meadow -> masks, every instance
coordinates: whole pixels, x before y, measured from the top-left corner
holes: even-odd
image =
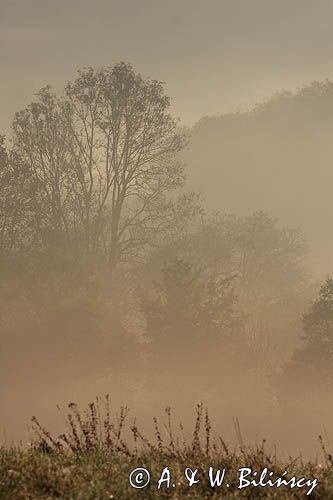
[[[234,424],[239,440],[239,446],[232,448],[221,437],[212,435],[212,427],[207,409],[198,403],[190,437],[181,424],[175,426],[171,408],[166,408],[164,422],[160,422],[153,416],[154,439],[148,439],[141,432],[135,420],[130,420],[127,407],[121,408],[116,418],[111,417],[110,402],[108,397],[91,402],[84,412],[74,402],[68,405],[65,432],[55,438],[34,416],[32,420],[34,436],[29,446],[1,447],[0,452],[0,498],[5,500],[36,499],[79,499],[83,500],[140,498],[145,499],[170,498],[178,499],[235,498],[316,498],[328,499],[333,497],[333,484],[332,457],[327,451],[322,437],[317,437],[322,453],[322,460],[306,461],[299,456],[281,460],[276,452],[272,452],[264,440],[254,446],[245,445],[237,419]],[[245,467],[258,472],[257,483],[246,484],[239,481],[240,473]],[[274,482],[278,477],[305,478],[301,488],[292,482],[275,488]],[[267,479],[264,487],[259,485],[259,473],[267,468],[272,482],[271,487]],[[317,479],[310,487],[309,479]],[[149,471],[150,481],[144,475]],[[130,473],[140,467],[140,472]]]

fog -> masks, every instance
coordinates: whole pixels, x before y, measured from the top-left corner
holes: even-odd
[[[28,422],[34,414],[52,431],[62,432],[63,418],[57,407],[73,401],[85,405],[96,397],[109,393],[115,412],[125,404],[147,433],[152,431],[152,418],[171,405],[175,421],[192,429],[196,404],[202,401],[209,409],[215,431],[234,444],[238,442],[232,421],[238,417],[245,442],[252,443],[264,438],[283,455],[299,453],[315,455],[320,451],[316,436],[323,434],[328,445],[333,430],[331,425],[333,306],[331,207],[333,106],[331,2],[216,1],[150,2],[68,2],[0,2],[0,34],[2,59],[0,107],[0,441],[27,443],[32,437]]]
[[[294,92],[280,92],[252,108],[251,112],[233,113],[219,116],[202,118],[191,130],[192,144],[185,158],[189,168],[189,179],[194,189],[199,190],[204,194],[206,203],[211,209],[243,214],[247,214],[254,210],[263,210],[278,218],[283,223],[302,228],[309,244],[312,269],[320,276],[325,276],[332,267],[332,247],[333,243],[330,233],[331,216],[330,205],[330,188],[333,176],[331,167],[332,145],[331,136],[333,101],[333,86],[330,81],[311,83]]]

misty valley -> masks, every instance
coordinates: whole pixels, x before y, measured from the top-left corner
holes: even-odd
[[[319,43],[330,53],[331,8],[303,2],[242,2],[213,1],[209,9],[199,0],[176,2],[150,2],[142,11],[133,0],[100,2],[102,11],[84,1],[53,3],[0,1],[0,32],[14,60],[4,59],[0,151],[0,500],[175,498],[333,498],[332,418],[333,374],[333,300],[332,171],[333,81],[317,54],[315,75],[300,68],[297,81],[290,56],[300,50],[299,64],[305,63]],[[221,484],[211,484],[207,471],[222,470]],[[308,47],[309,28],[324,26],[313,39]],[[258,52],[263,54],[261,73],[254,62]],[[143,30],[151,35],[145,46]]]

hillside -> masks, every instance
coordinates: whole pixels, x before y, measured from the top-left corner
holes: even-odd
[[[333,153],[333,82],[315,82],[295,93],[287,92],[279,93],[266,102],[257,106],[251,111],[203,118],[195,124],[191,132],[191,144],[185,155],[191,187],[203,193],[208,208],[242,214],[257,210],[263,210],[279,218],[282,223],[299,226],[304,229],[310,245],[310,254],[313,266],[316,271],[325,272],[333,267],[333,245],[331,199],[333,179],[332,159]]]

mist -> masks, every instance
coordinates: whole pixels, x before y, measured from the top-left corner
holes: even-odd
[[[314,457],[318,452],[317,434],[332,437],[331,423],[333,306],[331,209],[333,96],[331,2],[216,1],[153,2],[69,2],[0,2],[0,30],[2,59],[0,107],[0,440],[5,443],[31,441],[30,419],[35,414],[51,431],[62,432],[62,408],[72,401],[82,404],[109,393],[114,411],[127,404],[149,435],[152,418],[168,407],[185,426],[193,425],[195,405],[202,402],[209,410],[216,431],[236,444],[235,417],[239,420],[244,439],[251,444],[265,438],[285,456],[300,452]]]

